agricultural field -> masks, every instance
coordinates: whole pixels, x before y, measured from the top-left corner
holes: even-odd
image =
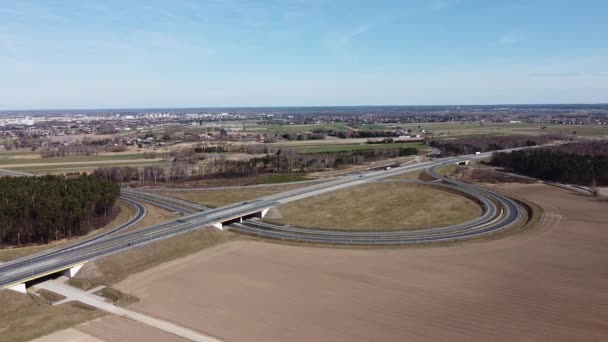
[[[0,168],[32,173],[39,174],[49,174],[75,172],[89,172],[101,166],[146,166],[156,164],[164,164],[167,162],[159,158],[155,158],[149,159],[145,158],[143,153],[124,152],[114,153],[108,153],[104,152],[97,155],[87,156],[79,156],[57,157],[41,158],[40,152],[0,152]]]
[[[346,131],[352,129],[345,124],[337,123],[336,124],[302,125],[268,125],[248,124],[244,125],[244,131],[254,133],[281,134],[289,133],[306,132],[312,132],[317,129],[325,130],[342,131]]]
[[[550,125],[526,123],[509,123],[487,122],[464,123],[455,122],[451,123],[428,123],[406,124],[391,124],[390,127],[398,127],[409,128],[414,131],[423,130],[434,133],[434,138],[462,137],[484,135],[498,135],[521,134],[529,135],[550,134],[562,134],[571,135],[575,131],[577,136],[586,136],[595,137],[608,136],[608,125]],[[443,133],[443,137],[439,136]]]
[[[386,149],[412,148],[416,148],[420,150],[427,148],[423,143],[415,142],[417,143],[402,143],[380,144],[334,144],[336,145],[329,144],[314,146],[310,145],[298,147],[297,148],[300,153],[312,153],[335,152],[339,152],[358,151],[363,150]]]
[[[604,275],[608,259],[606,227],[605,203],[577,195],[567,190],[545,185],[511,184],[500,188],[539,204],[547,211],[540,227],[499,239],[425,248],[365,249],[336,249],[286,245],[250,239],[234,240],[128,277],[113,287],[142,299],[132,307],[144,313],[175,322],[222,339],[233,341],[259,341],[278,340],[301,341],[319,340],[348,341],[390,340],[445,341],[470,340],[471,336],[484,341],[540,340],[601,340],[608,332],[608,325],[600,318],[608,315]],[[175,278],[179,278],[180,288],[189,288],[197,291],[175,291]],[[99,325],[94,321],[87,323],[89,330]]]
[[[9,167],[20,164],[38,164],[43,163],[48,164],[63,163],[61,164],[80,163],[98,162],[117,161],[130,161],[144,158],[143,154],[138,153],[134,154],[116,154],[104,155],[82,156],[54,157],[44,158],[40,158],[40,153],[36,152],[17,153],[5,152],[0,154],[0,167]]]

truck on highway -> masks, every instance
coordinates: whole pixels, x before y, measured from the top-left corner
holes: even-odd
[[[185,219],[177,219],[176,222],[179,223],[185,223],[186,222]]]

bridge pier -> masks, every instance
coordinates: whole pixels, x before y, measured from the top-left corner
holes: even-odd
[[[83,264],[77,265],[68,269],[63,272],[63,275],[67,277],[72,278],[77,274],[84,265],[84,262]]]
[[[70,267],[65,269],[61,269],[53,271],[43,274],[27,279],[20,283],[9,285],[4,288],[15,291],[21,293],[27,293],[27,287],[28,287],[27,283],[32,281],[43,277],[54,276],[58,277],[62,275],[67,277],[72,278],[78,273],[85,263],[81,263]]]
[[[15,291],[21,293],[25,294],[27,293],[26,284],[24,283],[18,283],[20,284],[16,284],[9,287],[7,289]]]
[[[228,220],[212,223],[210,225],[220,230],[225,230],[223,225],[225,225],[236,222],[243,223],[243,220],[249,218],[253,217],[264,218],[270,209],[271,208],[265,208],[260,211],[249,214],[242,216],[232,218]]]

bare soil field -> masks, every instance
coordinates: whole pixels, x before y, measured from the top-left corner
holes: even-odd
[[[67,341],[74,342],[104,342],[104,341],[93,336],[80,331],[73,328],[63,330],[59,331],[34,340],[31,342],[63,342]]]
[[[428,186],[400,183],[373,183],[349,188],[282,205],[275,209],[280,213],[280,218],[266,220],[273,223],[285,225],[323,229],[348,230],[411,230],[446,226],[470,221],[482,214],[481,207],[470,199],[457,194]]]
[[[179,337],[155,328],[143,324],[135,321],[112,315],[104,317],[88,322],[82,324],[71,330],[76,330],[75,336],[80,332],[101,340],[111,342],[184,342],[188,340]]]
[[[608,339],[608,277],[608,219],[606,203],[559,188],[538,184],[505,184],[501,188],[541,205],[546,212],[538,228],[499,239],[425,248],[351,250],[295,246],[254,240],[237,240],[167,263],[132,276],[116,285],[118,289],[142,299],[132,308],[231,341],[372,341],[604,341]]]

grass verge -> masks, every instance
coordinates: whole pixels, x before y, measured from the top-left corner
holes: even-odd
[[[144,218],[143,218],[136,224],[129,228],[125,231],[134,231],[143,228],[158,224],[164,222],[174,220],[182,215],[179,213],[160,208],[156,206],[144,203],[142,203],[146,208],[147,212]]]
[[[86,264],[78,274],[76,279],[86,279],[95,284],[102,284],[109,285],[114,284],[124,279],[131,274],[137,273],[161,264],[213,246],[222,243],[229,241],[238,236],[234,233],[207,228],[204,228],[172,237],[111,255]]]
[[[185,192],[187,191],[165,191],[160,193],[165,195],[183,199],[189,201],[199,203],[211,207],[219,207],[231,204],[254,199],[261,197],[283,192],[312,185],[308,183],[300,184],[281,185],[269,187],[260,187],[245,189],[234,189],[212,190]]]
[[[94,293],[95,294],[110,300],[115,304],[119,306],[124,307],[134,303],[139,302],[139,298],[122,292],[116,289],[110,287],[106,287],[101,290]]]
[[[100,317],[105,315],[105,313],[78,302],[69,302],[64,304],[53,306],[46,304],[45,301],[32,294],[21,294],[13,291],[5,290],[0,290],[0,339],[3,341],[19,342],[20,341],[29,341],[36,338],[47,335],[53,332],[65,329],[95,318]]]
[[[36,292],[36,294],[45,300],[49,303],[57,302],[58,301],[65,299],[66,297],[62,295],[56,293],[45,289],[41,289]]]

